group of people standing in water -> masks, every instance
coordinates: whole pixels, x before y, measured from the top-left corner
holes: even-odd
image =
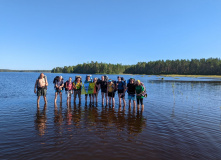
[[[142,82],[139,81],[141,80],[136,80],[136,82],[134,78],[131,78],[126,82],[123,77],[118,76],[116,81],[110,79],[105,75],[106,76],[101,76],[101,79],[95,78],[92,81],[92,77],[91,75],[87,75],[84,84],[89,83],[94,83],[94,88],[93,93],[89,94],[85,94],[85,104],[87,104],[87,100],[89,96],[90,104],[98,103],[98,94],[101,89],[102,103],[102,107],[104,104],[104,100],[106,101],[106,105],[108,105],[108,101],[109,101],[109,105],[115,106],[115,94],[117,91],[119,100],[119,105],[120,107],[123,100],[123,105],[126,106],[126,102],[125,97],[127,91],[128,94],[129,106],[131,106],[131,100],[135,108],[136,104],[136,99],[137,101],[137,107],[141,106],[143,111],[144,106],[143,102],[143,98],[147,96],[145,87]],[[54,102],[56,105],[58,94],[60,97],[60,102],[62,102],[62,93],[64,89],[67,95],[67,103],[71,103],[72,94],[74,98],[74,103],[76,103],[77,96],[79,99],[79,103],[81,103],[81,93],[82,87],[83,85],[81,76],[76,76],[74,81],[73,82],[71,76],[65,83],[62,76],[56,76],[53,82],[54,83],[55,95]],[[48,83],[47,78],[42,72],[35,83],[34,91],[37,95],[37,103],[39,107],[40,96],[44,97],[45,104],[47,102],[46,96]]]

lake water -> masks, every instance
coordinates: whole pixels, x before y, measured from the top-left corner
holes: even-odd
[[[124,75],[125,80],[131,77],[139,79],[144,83],[147,89],[148,97],[144,99],[144,112],[132,107],[128,108],[128,99],[126,108],[118,107],[118,99],[116,94],[115,96],[116,104],[115,108],[102,106],[100,92],[98,99],[98,106],[85,106],[84,95],[82,95],[82,102],[81,106],[73,104],[73,96],[70,108],[66,104],[66,94],[63,94],[63,100],[62,104],[57,101],[58,107],[54,109],[54,97],[53,78],[57,75],[62,75],[66,81],[70,76],[74,78],[75,74],[60,74],[46,73],[49,84],[47,95],[48,104],[44,107],[43,97],[41,97],[40,104],[40,108],[38,111],[36,101],[37,97],[34,93],[34,85],[39,73],[0,73],[1,80],[0,87],[0,159],[61,159],[148,159],[153,160],[176,159],[210,160],[221,159],[221,79],[206,78],[170,77],[166,77],[162,80],[159,76],[138,75],[132,76],[128,75]],[[118,75],[108,75],[109,77],[116,80]],[[101,75],[92,75],[94,76],[101,78]],[[85,75],[82,75],[84,80]]]

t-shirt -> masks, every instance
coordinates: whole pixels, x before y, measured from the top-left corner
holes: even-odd
[[[135,94],[135,87],[136,87],[134,83],[133,84],[129,83],[127,84],[128,90],[128,94]]]
[[[107,84],[108,86],[108,92],[114,92],[115,84],[111,82],[112,83]]]
[[[139,94],[144,91],[144,87],[140,85],[138,86],[136,86],[135,89],[137,94]],[[139,96],[137,96],[138,99],[142,99],[143,97],[143,95]]]
[[[82,83],[80,82],[75,84],[74,82],[73,85],[75,85],[76,89],[74,90],[80,90],[81,88]]]
[[[107,88],[107,82],[105,81],[101,81],[100,83],[101,87],[101,91],[104,92],[106,92]]]
[[[67,87],[68,90],[72,90],[72,81],[70,84],[69,81],[66,83]]]
[[[63,80],[59,81],[56,81],[56,83],[57,87],[58,87],[62,86],[63,82]]]
[[[123,90],[124,88],[124,82],[121,81],[116,83],[118,83],[118,90]]]

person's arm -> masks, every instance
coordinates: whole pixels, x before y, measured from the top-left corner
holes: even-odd
[[[64,82],[62,80],[62,83],[60,87],[59,87],[60,89],[61,91],[64,86]]]
[[[75,82],[72,83],[72,88],[75,89],[76,89]]]
[[[34,93],[36,93],[36,90],[38,81],[37,79],[34,87]]]
[[[58,88],[58,84],[57,86],[58,81],[55,81],[55,88]]]
[[[124,85],[124,95],[126,91],[127,90],[126,83]]]
[[[46,77],[45,80],[45,86],[48,86],[48,82]]]

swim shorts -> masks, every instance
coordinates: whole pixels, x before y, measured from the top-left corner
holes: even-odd
[[[46,88],[38,88],[37,91],[37,96],[46,96],[47,90]]]
[[[131,100],[135,101],[135,94],[128,94],[128,99]]]
[[[115,92],[108,92],[108,97],[114,97],[115,96]]]

